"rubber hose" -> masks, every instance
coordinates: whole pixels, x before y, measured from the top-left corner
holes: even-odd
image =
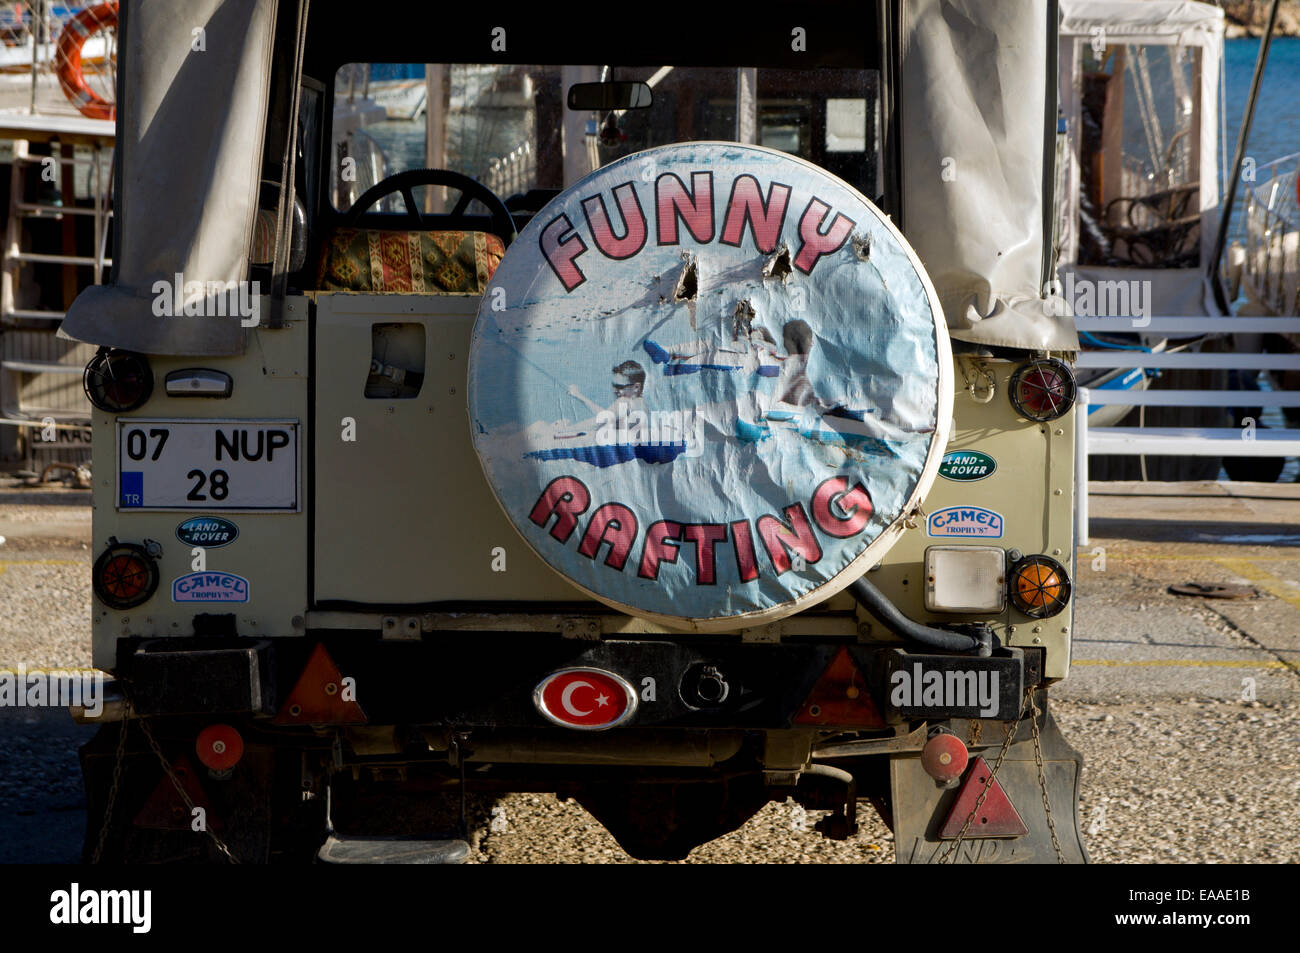
[[[875,586],[863,576],[849,586],[849,591],[866,610],[892,632],[906,640],[944,651],[986,654],[989,648],[973,636],[924,625],[907,617]]]

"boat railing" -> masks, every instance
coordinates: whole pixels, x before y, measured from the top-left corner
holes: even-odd
[[[536,157],[532,142],[525,142],[504,156],[494,158],[489,162],[485,184],[495,193],[504,197],[527,191],[536,185]]]
[[[1297,205],[1297,171],[1300,166],[1300,153],[1294,153],[1256,167],[1254,184],[1245,191],[1245,257],[1242,267],[1242,281],[1251,295],[1276,314],[1300,314],[1296,277],[1300,270],[1300,209]]]
[[[1216,389],[1132,389],[1079,387],[1076,417],[1076,524],[1078,545],[1089,545],[1088,457],[1118,454],[1122,456],[1281,457],[1300,456],[1300,429],[1261,427],[1254,418],[1244,417],[1241,426],[1097,427],[1089,426],[1088,407],[1107,403],[1143,407],[1211,408],[1300,408],[1300,392],[1292,390]],[[1284,374],[1300,371],[1300,354],[1246,350],[1235,345],[1226,350],[1212,351],[1190,345],[1138,351],[1083,351],[1076,357],[1076,369],[1138,368],[1159,371],[1249,372],[1250,378],[1262,371]],[[1170,315],[1151,317],[1075,317],[1075,325],[1082,333],[1113,330],[1127,321],[1149,335],[1198,334],[1207,336],[1285,334],[1300,334],[1300,317],[1202,317]]]
[[[114,134],[116,37],[116,3],[92,3],[84,6],[32,0],[25,3],[0,2],[0,149],[9,172],[9,195],[3,252],[0,256],[0,460],[25,460],[26,468],[40,474],[52,463],[79,465],[89,462],[88,428],[91,411],[79,379],[94,347],[57,337],[66,306],[85,285],[105,280],[110,267],[111,179]]]

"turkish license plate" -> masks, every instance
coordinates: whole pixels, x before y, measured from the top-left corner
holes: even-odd
[[[118,508],[150,510],[300,510],[300,471],[299,422],[295,420],[166,420],[118,419]]]

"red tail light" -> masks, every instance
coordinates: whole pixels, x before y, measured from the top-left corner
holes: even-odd
[[[150,599],[158,587],[159,575],[157,564],[143,547],[135,544],[119,543],[113,538],[109,547],[96,561],[92,570],[92,585],[97,598],[112,609],[127,609],[141,604]]]
[[[201,731],[196,741],[196,752],[199,759],[205,766],[214,771],[222,771],[231,769],[238,763],[242,756],[244,748],[242,738],[234,727],[224,724],[209,725]]]
[[[936,780],[947,783],[957,780],[964,772],[969,762],[969,753],[964,743],[956,736],[946,732],[942,732],[930,738],[923,749],[921,756],[922,767],[928,775]]]
[[[1014,372],[1010,382],[1010,400],[1017,411],[1030,420],[1044,422],[1054,420],[1064,415],[1074,404],[1076,397],[1076,385],[1074,376],[1069,366],[1058,360],[1048,358],[1031,361]]]
[[[106,349],[99,352],[86,365],[83,375],[83,388],[89,400],[96,408],[109,413],[122,413],[137,409],[151,397],[154,384],[153,375],[147,360],[142,354],[117,349]]]

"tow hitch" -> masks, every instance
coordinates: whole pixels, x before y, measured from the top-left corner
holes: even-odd
[[[828,810],[832,812],[814,824],[814,829],[831,840],[846,840],[858,831],[856,816],[857,790],[856,781],[852,774],[842,769],[822,764],[813,764],[801,773],[794,794],[795,801],[805,808],[817,810]]]

